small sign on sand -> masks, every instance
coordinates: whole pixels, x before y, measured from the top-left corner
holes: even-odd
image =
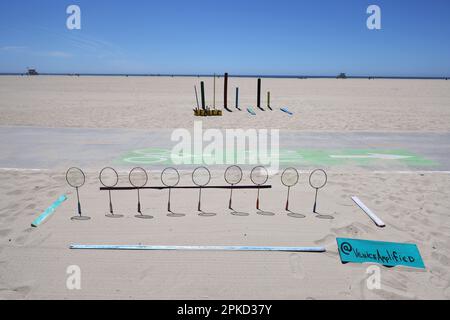
[[[350,262],[357,263],[376,263],[387,266],[394,266],[401,265],[416,268],[425,269],[425,266],[416,244],[387,242],[377,241],[342,238],[337,238],[337,243],[340,257],[342,263],[346,263]]]

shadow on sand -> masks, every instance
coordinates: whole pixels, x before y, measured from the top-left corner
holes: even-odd
[[[286,214],[290,217],[295,218],[306,218],[306,215],[305,215],[291,211],[292,210],[287,210],[288,214]]]
[[[210,217],[215,216],[218,214],[211,212],[206,212],[202,210],[200,210],[200,213],[198,215],[202,217]]]
[[[313,212],[316,214],[316,218],[322,219],[326,219],[330,220],[334,219],[334,216],[328,214],[320,213],[316,211],[317,212]]]
[[[249,216],[249,213],[236,211],[234,210],[233,210],[229,213],[235,216]]]

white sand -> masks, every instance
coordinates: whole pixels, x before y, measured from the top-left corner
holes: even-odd
[[[172,204],[174,212],[187,214],[182,217],[167,217],[166,212],[167,191],[143,191],[144,213],[153,215],[155,219],[147,220],[136,219],[136,192],[113,192],[113,202],[116,212],[126,215],[120,219],[111,219],[104,216],[108,209],[107,193],[98,191],[99,183],[94,172],[88,174],[88,183],[81,191],[83,211],[93,220],[73,222],[69,218],[77,212],[74,192],[67,187],[62,174],[48,173],[21,174],[1,171],[1,204],[0,215],[3,223],[0,232],[0,298],[56,298],[223,299],[309,299],[359,299],[450,298],[449,248],[448,237],[450,229],[448,191],[450,187],[450,175],[428,174],[393,174],[387,177],[379,174],[331,174],[329,184],[319,195],[319,213],[333,215],[333,220],[317,218],[312,212],[313,190],[306,186],[305,175],[299,186],[293,189],[291,203],[293,210],[305,214],[306,218],[289,218],[284,211],[285,189],[280,185],[278,176],[270,178],[275,189],[262,191],[262,206],[264,210],[273,211],[276,216],[264,216],[254,213],[255,191],[235,192],[234,205],[239,211],[248,212],[250,216],[232,216],[227,209],[228,191],[205,190],[203,206],[205,211],[218,213],[211,217],[199,217],[196,212],[197,192],[174,190]],[[335,238],[339,236],[391,241],[417,243],[427,268],[425,271],[401,267],[381,268],[382,290],[368,291],[366,284],[366,265],[352,264],[342,265],[338,257]],[[87,244],[211,245],[326,246],[328,253],[209,252],[89,251],[70,251],[67,246],[74,243]],[[30,222],[63,192],[68,192],[69,198],[50,220],[38,228],[30,228]],[[358,194],[386,223],[387,227],[380,229],[351,201],[350,195]],[[82,270],[82,289],[70,291],[66,287],[66,267],[77,264]],[[220,183],[221,173],[214,172],[213,182]],[[182,174],[182,182],[189,183],[189,173]],[[121,176],[121,183],[125,184],[127,176]],[[157,179],[151,179],[150,184],[158,184]]]
[[[81,190],[83,211],[93,219],[82,223],[69,220],[76,212],[75,194],[65,183],[63,172],[52,171],[11,171],[0,169],[0,298],[9,299],[97,298],[183,299],[365,299],[450,299],[449,191],[450,177],[448,173],[377,173],[349,168],[344,173],[330,172],[328,185],[319,195],[319,211],[335,219],[319,219],[312,214],[313,192],[302,175],[300,185],[292,190],[291,207],[307,217],[303,219],[288,217],[283,209],[286,193],[277,176],[270,179],[275,189],[262,191],[262,208],[275,212],[274,216],[257,215],[254,209],[255,191],[236,192],[234,200],[238,211],[249,212],[250,216],[233,216],[226,210],[229,192],[222,190],[205,190],[203,203],[204,209],[218,214],[211,217],[200,217],[196,211],[197,192],[186,190],[173,192],[173,210],[187,215],[169,218],[166,214],[166,191],[143,191],[144,213],[154,215],[152,220],[136,219],[136,192],[113,192],[115,211],[126,216],[121,219],[105,218],[108,206],[107,193],[99,191],[98,172],[87,171],[88,182]],[[315,131],[395,131],[448,132],[450,128],[450,82],[434,80],[264,80],[263,87],[272,90],[273,106],[287,106],[299,116],[290,119],[281,113],[259,114],[256,119],[237,112],[220,118],[205,119],[204,127],[274,128]],[[0,77],[0,125],[16,125],[62,127],[192,128],[194,117],[190,114],[195,102],[192,88],[198,78]],[[418,245],[427,269],[381,268],[382,289],[369,291],[366,285],[368,265],[340,264],[335,237],[345,237],[414,243]],[[328,251],[322,254],[249,252],[108,252],[68,250],[71,243],[91,244],[318,246],[325,246]],[[255,79],[230,79],[230,104],[234,105],[233,86],[240,85],[242,106],[254,105]],[[64,192],[70,197],[48,221],[38,228],[31,228],[30,223]],[[355,194],[387,224],[386,228],[378,228],[350,199]],[[81,269],[82,290],[68,290],[66,268],[77,264]],[[221,183],[223,172],[213,171],[213,182]],[[211,101],[211,80],[207,80],[208,101]],[[218,106],[221,100],[222,84],[218,81]],[[184,184],[190,183],[188,172],[181,177]],[[121,176],[121,185],[127,185],[126,177]],[[160,184],[154,176],[149,184]]]
[[[139,128],[144,129],[167,128],[193,128],[192,108],[196,105],[193,85],[199,89],[201,80],[206,81],[206,98],[208,105],[212,105],[213,78],[128,77],[16,77],[2,76],[0,80],[0,125],[23,125],[53,127]],[[440,80],[400,80],[274,79],[262,79],[263,100],[262,105],[266,105],[265,91],[271,91],[273,108],[287,107],[296,114],[296,118],[289,118],[281,112],[261,114],[253,118],[243,111],[231,113],[221,118],[207,118],[203,127],[226,128],[278,128],[309,131],[434,131],[450,131],[450,81]],[[234,91],[236,86],[240,87],[241,107],[256,106],[256,79],[240,78],[229,78],[229,106],[234,108]],[[216,105],[222,107],[223,102],[223,78],[217,80]],[[242,121],[243,115],[247,121]]]

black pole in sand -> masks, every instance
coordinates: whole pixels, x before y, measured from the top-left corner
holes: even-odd
[[[240,88],[236,87],[236,110],[237,108],[240,112],[241,110],[239,107],[239,89]]]
[[[265,110],[262,108],[261,107],[261,80],[262,79],[258,78],[257,85],[257,108],[263,111]]]
[[[205,94],[204,83],[205,82],[201,81],[201,97],[202,109],[205,110],[206,110],[205,99]]]
[[[270,105],[270,92],[267,92],[267,104],[268,110],[269,108],[272,112],[273,110]]]
[[[228,88],[228,73],[225,73],[224,76],[224,109],[228,111],[228,112],[232,112],[229,108],[228,110],[227,104]]]

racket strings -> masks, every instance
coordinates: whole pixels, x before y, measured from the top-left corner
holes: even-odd
[[[85,175],[83,171],[81,169],[73,167],[73,168],[68,169],[66,173],[66,180],[69,185],[74,188],[79,188],[83,186],[85,182]]]
[[[161,182],[167,187],[174,187],[178,184],[180,180],[180,176],[178,170],[174,168],[165,168],[161,174]]]
[[[328,179],[326,172],[322,169],[316,169],[310,174],[309,181],[311,187],[315,189],[315,198],[313,208],[313,212],[317,214],[317,205],[318,193],[319,189],[323,188],[327,183]]]
[[[136,167],[131,170],[129,174],[129,180],[131,185],[137,188],[141,188],[145,186],[147,184],[148,180],[148,175],[146,171],[142,168],[140,167]]]
[[[294,168],[286,168],[282,174],[281,178],[282,184],[288,187],[292,187],[296,185],[298,183],[299,179],[299,175],[298,171]]]
[[[99,178],[100,181],[103,186],[111,188],[116,186],[118,183],[119,179],[118,174],[116,170],[110,167],[105,167],[100,171]]]
[[[238,166],[234,166],[231,166],[226,169],[224,176],[226,182],[231,185],[235,185],[241,182],[243,176],[242,169]]]
[[[309,178],[309,182],[312,188],[319,189],[323,188],[327,183],[327,175],[325,171],[321,169],[316,169],[311,173]]]
[[[211,174],[209,170],[205,167],[199,167],[195,169],[192,174],[192,180],[195,185],[202,187],[208,185],[211,179]]]
[[[252,169],[250,176],[251,180],[254,184],[259,186],[264,184],[267,182],[268,178],[268,172],[266,168],[261,166],[259,166]]]

